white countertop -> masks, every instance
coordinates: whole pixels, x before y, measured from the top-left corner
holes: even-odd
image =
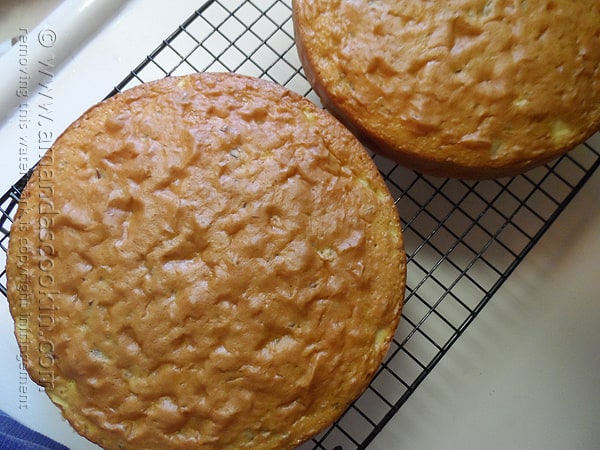
[[[379,450],[402,449],[600,449],[600,325],[600,297],[595,282],[600,273],[600,174],[595,174],[459,340],[397,414],[369,448]],[[51,77],[41,78],[51,89],[44,91],[46,101],[34,92],[32,82],[27,98],[15,99],[15,89],[0,84],[0,115],[12,101],[13,111],[0,117],[0,192],[5,192],[19,177],[20,163],[34,163],[42,150],[37,138],[19,130],[18,105],[26,101],[31,109],[46,106],[51,119],[30,127],[56,136],[83,111],[103,97],[193,11],[188,1],[174,0],[167,6],[160,0],[100,1],[66,0],[61,7],[88,17],[88,27],[74,29],[72,25],[61,23],[66,14],[34,30],[37,20],[48,13],[44,10],[61,2],[23,2],[27,16],[3,9],[11,2],[0,4],[0,41],[23,33],[18,28],[27,28],[29,32],[27,47],[23,43],[21,57],[28,56],[29,75],[41,68],[38,59],[52,64]],[[32,427],[77,450],[97,448],[74,433],[46,397],[32,382],[24,381],[6,302],[0,300],[0,358],[3,369],[0,374],[0,408]],[[20,61],[14,51],[0,58],[0,79],[19,83]],[[19,157],[20,140],[28,138],[27,151]],[[35,125],[36,114],[30,114],[28,123]],[[40,38],[48,47],[41,48],[36,42]],[[27,386],[26,399],[18,392]],[[69,48],[61,55],[61,44]],[[90,39],[81,44],[86,33]],[[38,34],[49,29],[51,34]]]

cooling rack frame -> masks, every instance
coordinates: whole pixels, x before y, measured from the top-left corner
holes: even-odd
[[[594,173],[600,164],[600,138],[596,135],[555,161],[516,177],[479,181],[452,180],[425,176],[403,168],[380,156],[372,155],[394,198],[402,220],[408,260],[408,281],[402,321],[389,352],[366,391],[348,409],[336,423],[300,448],[331,450],[365,449],[431,372]],[[200,71],[231,71],[266,78],[288,87],[319,104],[319,100],[306,81],[295,49],[289,0],[207,0],[113,89],[107,97],[138,84],[162,77]],[[0,249],[6,253],[12,223],[21,193],[31,174],[31,170],[0,197]],[[0,271],[0,293],[6,296],[6,273]]]

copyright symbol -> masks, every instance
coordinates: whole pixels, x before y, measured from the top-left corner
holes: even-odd
[[[43,47],[48,48],[53,47],[56,41],[56,34],[53,30],[49,29],[42,29],[38,34],[38,41]]]

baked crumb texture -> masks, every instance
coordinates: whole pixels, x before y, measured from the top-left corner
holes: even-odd
[[[466,178],[489,178],[516,174],[549,161],[580,143],[600,128],[600,3],[596,0],[571,1],[567,0],[450,0],[446,1],[396,0],[293,0],[293,16],[298,50],[309,81],[326,106],[373,149],[413,169],[435,175]]]
[[[45,157],[28,184],[11,233],[7,276],[11,311],[15,319],[29,315],[28,332],[16,331],[31,377],[43,386],[77,431],[105,448],[116,449],[277,449],[292,448],[328,425],[364,390],[388,349],[399,319],[405,284],[405,258],[397,210],[374,164],[356,138],[327,113],[301,97],[267,81],[230,74],[199,74],[139,85],[92,108],[67,129]],[[28,301],[22,296],[24,270],[28,273],[32,295]],[[41,360],[51,362],[52,384],[40,371]],[[52,320],[38,320],[42,303]],[[44,188],[43,180],[52,176],[52,189]]]

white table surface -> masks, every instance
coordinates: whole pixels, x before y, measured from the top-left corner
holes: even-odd
[[[404,449],[545,449],[600,449],[600,295],[596,283],[600,274],[600,174],[596,174],[578,195],[462,336],[369,448],[377,450]],[[56,135],[90,105],[98,101],[188,16],[193,8],[190,1],[175,0],[168,3],[157,0],[103,1],[112,5],[123,3],[115,14],[98,4],[103,0],[66,0],[61,7],[104,18],[87,29],[75,29],[58,18],[34,28],[61,1],[0,2],[0,41],[19,35],[19,28],[29,29],[29,71],[39,68],[33,58],[61,57],[52,70],[51,91],[51,120],[37,127]],[[75,434],[46,397],[32,382],[24,380],[6,302],[0,300],[0,408],[32,427],[77,450],[98,448]],[[14,111],[0,118],[0,192],[4,192],[19,177],[19,140],[25,133],[19,129],[19,116]],[[0,79],[18,83],[19,60],[7,54],[0,58]],[[47,49],[36,48],[37,33],[45,28],[55,32],[56,42]],[[1,88],[0,109],[18,105],[13,89]],[[30,139],[26,155],[31,163],[39,156],[34,135]],[[33,107],[39,107],[41,97],[32,90],[26,100]],[[30,133],[36,128],[34,114],[29,117]],[[68,52],[61,54],[60,45],[68,46]],[[27,388],[26,398],[18,393]]]

